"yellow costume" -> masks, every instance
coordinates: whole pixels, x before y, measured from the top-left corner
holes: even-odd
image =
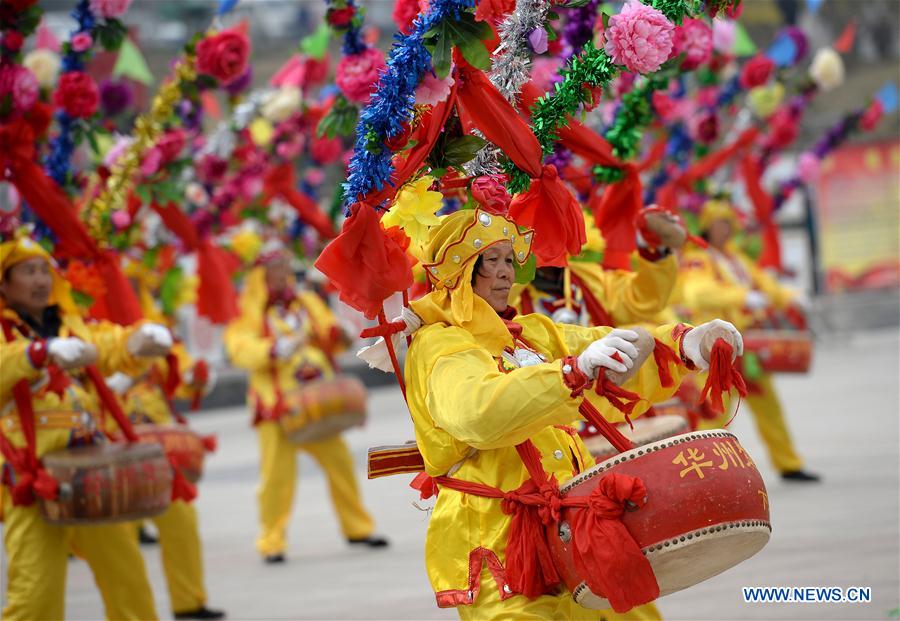
[[[296,450],[303,450],[314,458],[326,474],[332,499],[345,537],[352,540],[370,537],[374,527],[372,519],[362,504],[348,447],[340,436],[300,446],[288,441],[277,420],[284,413],[282,398],[300,387],[304,377],[332,377],[334,373],[330,360],[323,350],[334,334],[337,322],[323,301],[310,291],[293,295],[283,304],[269,306],[264,267],[257,267],[248,274],[240,302],[240,317],[229,325],[224,335],[225,344],[230,358],[235,365],[250,372],[248,401],[252,410],[260,447],[260,483],[258,494],[261,528],[256,548],[264,556],[282,555],[286,548],[286,533],[296,486]],[[289,359],[281,360],[272,355],[277,337],[297,335],[302,332],[307,340]]]
[[[561,483],[594,465],[592,457],[570,424],[580,419],[579,408],[582,397],[572,397],[572,389],[564,377],[563,357],[577,354],[610,331],[609,327],[589,328],[559,324],[540,314],[517,316],[512,320],[522,328],[521,339],[534,349],[523,353],[504,321],[485,300],[473,293],[471,283],[476,256],[495,242],[512,241],[516,259],[523,263],[529,252],[531,235],[508,230],[516,225],[502,217],[464,210],[451,215],[434,232],[426,252],[433,262],[427,266],[436,290],[410,305],[424,325],[415,333],[406,361],[405,371],[408,402],[419,447],[428,475],[479,483],[505,490],[516,490],[529,477],[515,446],[529,439],[540,452],[543,469]],[[427,570],[439,607],[457,607],[461,618],[601,618],[602,612],[581,609],[567,593],[530,599],[511,591],[506,574],[506,550],[511,517],[502,511],[500,500],[462,493],[442,485],[431,517],[425,546]],[[649,399],[664,400],[675,390],[660,387],[657,368],[651,358],[625,387]],[[677,350],[672,325],[657,329],[654,336]],[[679,380],[684,369],[680,364],[673,374]]]
[[[107,617],[111,619],[155,619],[156,612],[142,557],[131,525],[127,523],[78,527],[63,527],[50,524],[42,518],[37,503],[15,506],[8,490],[3,494],[4,542],[8,567],[6,603],[3,612],[3,619],[60,619],[64,617],[65,578],[70,546],[88,561],[103,597]],[[76,378],[67,388],[59,389],[48,383],[47,360],[35,354],[45,348],[44,343],[12,309],[0,307],[5,329],[2,338],[0,365],[0,405],[3,409],[0,430],[14,447],[26,446],[12,389],[22,379],[31,385],[33,411],[48,414],[35,416],[37,457],[77,442],[100,441],[91,412],[96,410],[92,396],[81,387]],[[97,367],[104,375],[118,371],[139,374],[147,364],[127,353],[126,343],[133,329],[104,323],[85,324],[69,299],[67,284],[54,272],[50,306],[56,305],[61,324],[57,336],[74,336],[94,344],[98,351]],[[51,257],[30,240],[18,240],[0,244],[0,279],[12,266],[39,256],[52,264]],[[15,481],[16,474],[9,463],[4,467],[4,482]],[[71,415],[57,416],[58,412],[86,412],[73,423]]]
[[[179,499],[173,501],[163,513],[150,519],[155,525],[158,532],[162,563],[166,579],[172,609],[175,614],[199,610],[205,606],[207,599],[205,588],[202,545],[199,533],[198,515],[194,504]],[[125,410],[134,423],[176,424],[170,402],[163,388],[163,383],[169,372],[167,360],[161,360],[155,364],[151,371],[140,378],[137,382],[121,399]],[[190,356],[179,342],[172,350],[177,357],[179,369],[188,368],[191,362]],[[194,389],[181,383],[174,396],[193,399]]]
[[[688,314],[687,319],[695,323],[718,317],[731,322],[741,331],[755,323],[756,316],[745,308],[748,295],[753,291],[762,291],[776,309],[783,309],[793,303],[795,295],[749,259],[731,247],[722,252],[711,247],[707,250],[691,249],[683,254],[681,269],[680,301]],[[764,374],[755,380],[746,399],[775,468],[782,473],[802,471],[803,463],[794,446],[770,376]],[[711,201],[704,210],[703,224],[708,225],[713,218],[731,219],[718,203]],[[728,420],[730,410],[727,406],[721,418],[702,422],[702,428],[719,428]]]

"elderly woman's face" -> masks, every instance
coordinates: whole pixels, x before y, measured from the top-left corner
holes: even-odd
[[[0,295],[6,304],[16,310],[37,318],[48,304],[53,282],[49,263],[44,258],[36,257],[21,262],[7,270],[0,285]]]
[[[731,237],[733,232],[731,223],[728,219],[720,218],[712,222],[708,230],[708,238],[711,245],[716,248],[722,249]]]
[[[480,264],[474,275],[473,288],[474,292],[487,301],[492,308],[499,313],[505,311],[508,305],[509,295],[515,277],[513,245],[509,242],[503,241],[490,247],[482,253]]]

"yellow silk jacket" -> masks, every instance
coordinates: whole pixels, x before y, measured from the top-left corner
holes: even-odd
[[[775,309],[782,309],[793,303],[795,294],[741,253],[730,248],[724,253],[711,249],[692,248],[683,254],[680,269],[679,306],[690,321],[698,324],[718,317],[729,321],[742,331],[759,319],[745,308],[748,293],[754,289],[766,294]]]
[[[573,398],[563,378],[561,358],[577,354],[612,329],[607,327],[590,328],[552,323],[545,315],[533,314],[514,318],[523,328],[522,336],[546,361],[501,372],[502,347],[496,347],[497,338],[477,337],[467,329],[433,322],[415,333],[405,365],[408,404],[414,423],[417,443],[424,459],[426,472],[432,476],[447,475],[508,490],[518,488],[528,476],[514,446],[530,438],[542,455],[543,468],[561,483],[595,464],[575,430],[568,426],[580,418],[578,409],[582,397]],[[503,570],[510,518],[502,512],[500,501],[441,488],[431,517],[426,542],[426,566],[440,607],[470,604],[477,596],[482,566],[490,568],[502,598],[511,596]],[[625,387],[654,402],[669,398],[687,370],[682,364],[672,370],[676,386],[662,388],[652,356]],[[655,329],[654,336],[677,351],[672,325]]]
[[[287,395],[300,387],[307,370],[327,378],[334,375],[333,367],[324,350],[332,340],[338,324],[336,319],[323,300],[312,292],[299,292],[286,308],[272,307],[260,312],[257,308],[242,304],[242,314],[225,329],[224,340],[229,357],[235,365],[249,372],[249,404],[257,420],[277,418],[281,413],[273,411],[280,396]],[[306,343],[290,359],[280,360],[271,355],[277,337],[295,335],[301,331],[306,336]],[[264,298],[259,304],[265,306]]]
[[[31,387],[37,434],[37,457],[50,451],[66,447],[74,435],[90,436],[100,426],[95,416],[99,410],[92,392],[85,389],[85,380],[76,372],[67,374],[72,383],[59,394],[48,387],[48,370],[44,367],[34,367],[28,354],[28,348],[35,340],[16,331],[13,339],[8,341],[5,334],[0,335],[0,350],[0,406],[2,410],[0,429],[13,445],[19,447],[26,445],[18,420],[18,413],[13,394],[13,386],[22,379],[27,380]],[[128,338],[138,326],[123,327],[109,322],[85,322],[79,315],[60,311],[62,323],[59,333],[60,337],[73,336],[94,344],[98,351],[97,367],[101,374],[108,375],[118,371],[131,375],[139,375],[149,366],[148,360],[132,356],[127,349]],[[17,325],[23,323],[11,309],[2,309],[2,316]]]

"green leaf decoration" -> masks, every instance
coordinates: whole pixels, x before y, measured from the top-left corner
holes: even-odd
[[[92,307],[94,303],[94,298],[91,296],[75,289],[71,289],[71,295],[73,300],[80,308],[88,309]]]
[[[119,50],[126,38],[127,32],[126,26],[120,21],[116,19],[108,19],[95,28],[95,33],[100,43],[105,50],[110,51],[114,51]]]
[[[487,71],[491,69],[490,55],[483,42],[479,39],[470,38],[459,44],[459,48],[467,62],[474,67],[483,71]]]
[[[179,294],[183,284],[183,273],[181,268],[177,266],[168,270],[163,277],[160,287],[160,299],[163,311],[168,316],[174,315]]]
[[[735,36],[733,52],[737,57],[745,57],[752,56],[756,53],[758,48],[740,22],[734,20],[734,25],[735,29],[734,34]]]
[[[755,352],[745,352],[742,359],[743,367],[743,371],[746,378],[751,381],[757,381],[763,376],[763,370],[759,358]]]
[[[145,59],[140,51],[129,38],[125,38],[122,42],[119,51],[119,55],[112,72],[113,76],[123,76],[148,86],[153,84],[154,78]]]
[[[460,166],[473,159],[476,155],[487,143],[483,138],[472,135],[468,135],[452,139],[445,145],[443,153],[444,158],[443,162],[445,166]]]
[[[326,23],[322,23],[314,32],[301,40],[299,47],[303,53],[317,60],[323,59],[327,52],[330,34],[330,29]]]
[[[531,254],[524,264],[520,265],[516,261],[515,266],[515,283],[520,284],[528,284],[534,279],[536,271],[536,258],[534,254]]]

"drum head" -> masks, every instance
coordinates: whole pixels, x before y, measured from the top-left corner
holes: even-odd
[[[366,416],[361,412],[350,412],[352,413],[335,414],[306,425],[286,434],[288,439],[297,444],[305,444],[320,441],[334,436],[352,427],[364,424]]]
[[[630,428],[627,424],[619,425],[618,429],[636,446],[641,446],[677,435],[688,431],[688,424],[685,418],[677,415],[661,415],[644,418],[639,418],[633,421],[634,429]],[[601,460],[611,457],[619,452],[612,445],[603,435],[597,435],[584,440],[585,445],[594,457]]]

